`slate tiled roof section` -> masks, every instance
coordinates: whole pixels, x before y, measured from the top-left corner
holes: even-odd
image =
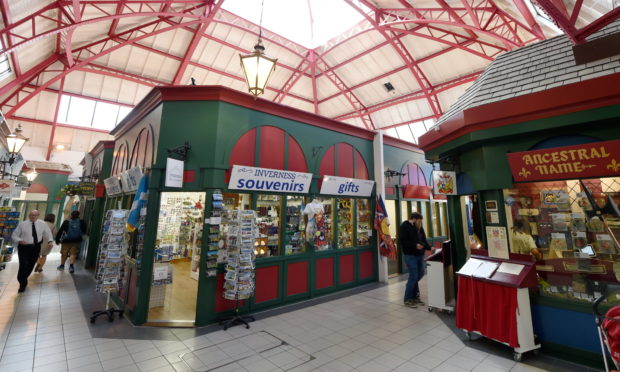
[[[444,114],[437,122],[438,126],[457,113],[467,109],[561,86],[575,83],[602,76],[620,73],[620,55],[615,56],[576,66],[573,55],[572,44],[568,38],[563,35],[526,46],[504,54],[494,60],[472,85],[465,92]],[[589,40],[620,32],[620,18],[591,36]]]

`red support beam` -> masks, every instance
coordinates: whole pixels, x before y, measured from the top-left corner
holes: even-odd
[[[53,123],[50,136],[46,159],[48,161],[50,160],[51,152],[52,152],[54,136],[55,136],[56,124],[58,121],[58,117],[61,100],[64,88],[64,84],[65,80],[63,77],[60,82],[60,87],[58,92],[56,105],[55,107]]]
[[[541,40],[545,39],[544,34],[540,26],[531,13],[529,9],[523,0],[512,0],[517,8],[526,21],[533,33]],[[461,0],[465,2],[468,0]]]
[[[16,121],[25,122],[29,122],[37,124],[47,125],[51,126],[55,125],[58,128],[64,128],[81,130],[89,132],[109,134],[110,131],[102,129],[95,128],[89,127],[85,127],[67,124],[57,123],[59,122],[53,122],[37,119],[28,118],[19,116],[13,116],[12,119]]]
[[[0,10],[2,17],[3,24],[6,26],[12,23],[9,9],[8,0],[0,0]],[[21,68],[18,59],[14,53],[11,53],[10,57],[12,66],[16,76],[19,77],[21,74]],[[9,35],[6,39],[7,45],[3,45],[3,49],[6,49],[12,47],[13,37]],[[4,43],[4,40],[1,41]]]
[[[114,35],[118,26],[119,20],[119,18],[115,18],[112,22],[109,29],[107,34],[110,36]],[[119,0],[116,9],[115,14],[121,14],[125,3],[125,0]]]
[[[307,59],[304,59],[297,67],[287,80],[282,87],[282,89],[276,96],[273,100],[274,102],[281,103],[286,96],[292,88],[306,72],[312,65],[312,63],[309,63]]]
[[[53,54],[26,72],[22,74],[15,79],[9,82],[5,85],[0,88],[0,96],[4,95],[13,89],[39,75],[43,71],[53,64],[59,60],[58,55]]]

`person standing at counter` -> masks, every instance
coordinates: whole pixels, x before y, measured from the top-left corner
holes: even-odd
[[[423,216],[416,212],[411,214],[409,219],[405,221],[400,225],[398,238],[409,273],[409,275],[405,290],[404,299],[404,304],[409,307],[415,308],[419,304],[424,305],[420,298],[420,294],[418,282],[421,280],[425,273],[424,252],[431,249],[426,237],[422,224]]]

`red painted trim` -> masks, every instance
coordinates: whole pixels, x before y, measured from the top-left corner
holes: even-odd
[[[448,143],[460,137],[473,132],[541,119],[574,113],[608,106],[620,104],[620,72],[602,77],[509,99],[467,109],[456,114],[442,124],[439,131],[430,131],[419,138],[420,147],[426,152]]]
[[[365,279],[373,276],[374,274],[373,254],[369,251],[365,252],[359,253],[359,279]]]
[[[256,304],[263,302],[276,299],[278,298],[279,288],[279,266],[275,265],[276,266],[270,266],[258,268],[256,270],[256,286],[254,300]]]
[[[303,293],[308,292],[308,264],[307,260],[302,262],[296,262],[287,264],[287,280],[286,295],[289,296]]]
[[[334,260],[333,256],[328,258],[318,259],[316,261],[316,281],[315,285],[316,289],[321,289],[334,286]]]
[[[341,142],[337,144],[337,160],[338,164],[336,176],[350,178],[354,178],[354,152],[357,153],[357,151],[351,145],[346,143]]]
[[[284,169],[285,159],[285,138],[286,134],[285,131],[277,127],[269,126],[261,126],[260,129],[259,149],[260,153],[258,166],[263,168],[280,169]],[[248,151],[247,147],[244,151]]]
[[[340,284],[344,284],[349,283],[354,281],[354,255],[350,254],[351,255],[344,255],[340,256],[339,261],[340,274],[339,281]]]

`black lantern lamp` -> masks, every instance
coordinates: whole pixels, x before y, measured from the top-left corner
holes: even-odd
[[[15,130],[15,132],[10,134],[6,136],[7,150],[9,156],[8,160],[8,164],[12,165],[19,154],[21,150],[25,144],[29,139],[24,137],[21,133],[22,131],[21,125],[18,124],[18,126]]]
[[[265,56],[265,48],[262,44],[262,17],[264,2],[264,0],[261,6],[261,16],[259,26],[259,37],[257,43],[254,47],[254,53],[247,55],[240,55],[241,66],[247,83],[249,92],[256,97],[263,94],[268,81],[276,66],[277,60]]]

